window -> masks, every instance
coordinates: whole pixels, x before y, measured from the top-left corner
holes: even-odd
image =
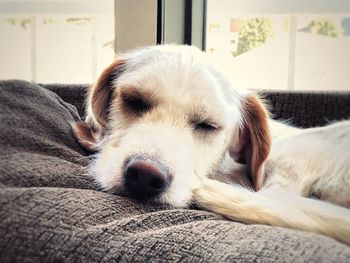
[[[350,66],[350,1],[346,0],[213,0],[102,0],[0,0],[0,79],[16,78],[40,82],[83,83],[91,83],[113,59],[115,52],[122,52],[137,47],[162,43],[172,43],[196,45],[209,53],[225,55],[225,68],[239,86],[254,89],[326,90],[350,90],[349,70]]]
[[[8,1],[0,0],[0,57],[0,79],[14,78],[45,83],[57,82],[62,83],[91,83],[100,72],[104,68],[114,59],[114,1],[83,0],[73,1],[63,0],[59,1],[27,0],[16,0]]]
[[[350,79],[349,75],[350,63],[350,2],[345,0],[320,0],[316,1],[306,0],[283,1],[273,0],[224,0],[218,1],[208,0],[207,13],[206,52],[225,54],[229,59],[228,70],[235,80],[241,86],[254,89],[284,89],[313,90],[350,90]]]

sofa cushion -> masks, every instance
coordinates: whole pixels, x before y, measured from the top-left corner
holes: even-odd
[[[346,262],[350,257],[350,247],[322,235],[262,225],[247,225],[227,220],[220,216],[209,212],[193,209],[176,209],[166,206],[152,205],[98,191],[88,169],[91,159],[76,142],[71,133],[69,122],[80,119],[75,107],[65,102],[54,93],[35,84],[21,81],[0,81],[0,88],[0,251],[0,262],[44,262],[51,261],[107,262],[111,261],[132,262],[149,262],[153,261],[166,262],[215,262],[228,261],[251,262]]]

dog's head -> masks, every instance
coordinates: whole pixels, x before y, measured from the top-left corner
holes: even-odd
[[[271,145],[267,121],[267,113],[259,100],[253,96],[240,94],[207,60],[207,56],[196,48],[185,46],[155,46],[134,51],[123,55],[110,65],[91,88],[87,103],[88,113],[86,121],[73,124],[73,130],[77,139],[86,149],[97,152],[93,168],[94,177],[104,190],[119,194],[173,204],[177,206],[184,206],[191,198],[193,189],[201,179],[215,171],[227,152],[238,162],[246,163],[256,189],[260,188],[264,162],[267,157]]]

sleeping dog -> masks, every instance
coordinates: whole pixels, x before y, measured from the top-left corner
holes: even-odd
[[[87,100],[87,115],[85,121],[73,123],[72,127],[76,138],[86,150],[97,153],[92,168],[93,176],[104,191],[112,193],[182,207],[195,203],[200,207],[223,215],[228,218],[242,222],[273,225],[325,234],[350,245],[350,211],[346,207],[350,207],[350,121],[343,121],[323,128],[299,129],[270,119],[267,111],[260,99],[250,92],[234,88],[229,79],[212,64],[209,56],[193,47],[185,46],[163,45],[138,49],[122,55],[105,69],[95,84],[90,88]]]

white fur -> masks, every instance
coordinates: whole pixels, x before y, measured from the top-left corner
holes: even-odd
[[[265,166],[272,166],[271,174],[267,174],[267,178],[264,189],[275,188],[273,190],[292,191],[296,194],[307,197],[314,195],[321,199],[330,201],[343,206],[350,206],[350,195],[349,191],[350,187],[350,121],[342,121],[325,127],[306,129],[297,129],[284,125],[286,129],[279,131],[284,137],[278,137],[274,139],[271,152]],[[271,122],[272,132],[277,122]],[[293,172],[293,177],[287,174]]]
[[[333,204],[305,197],[315,196],[323,200],[347,207],[350,205],[350,158],[349,154],[350,144],[350,121],[339,122],[325,127],[308,129],[299,129],[270,120],[273,139],[272,150],[266,162],[265,169],[267,179],[259,192],[253,192],[238,186],[232,186],[216,181],[206,179],[200,187],[194,191],[195,199],[200,206],[221,214],[231,219],[238,220],[248,223],[266,224],[310,231],[328,235],[350,245],[350,210]],[[237,164],[227,159],[220,171],[225,170],[227,174],[237,176]],[[221,181],[220,178],[214,178]]]
[[[196,201],[200,206],[217,213],[221,214],[230,219],[252,224],[266,224],[276,226],[285,227],[328,235],[345,243],[350,245],[350,214],[349,210],[329,203],[302,197],[293,194],[270,192],[253,192],[236,185],[230,185],[214,180],[204,179],[201,186],[194,190],[194,197]]]
[[[229,218],[249,223],[267,224],[321,233],[350,244],[350,213],[347,209],[321,201],[304,198],[312,194],[341,205],[349,205],[350,135],[350,122],[344,122],[327,127],[303,130],[270,120],[273,143],[271,152],[265,165],[267,178],[261,190],[256,192],[235,185],[231,186],[226,183],[235,182],[235,176],[245,175],[245,167],[232,161],[227,152],[231,140],[238,137],[237,132],[243,121],[241,112],[242,98],[246,97],[248,92],[235,89],[229,80],[211,64],[208,56],[194,48],[183,46],[158,46],[141,49],[122,55],[126,62],[124,72],[114,81],[116,94],[124,88],[133,87],[141,91],[153,91],[159,104],[156,109],[137,120],[131,121],[125,116],[118,106],[118,97],[111,105],[110,118],[105,137],[99,144],[100,150],[93,165],[94,176],[103,189],[117,191],[123,188],[122,169],[124,160],[129,156],[136,153],[151,155],[167,164],[173,177],[172,183],[167,191],[155,200],[177,206],[186,206],[192,200],[201,207],[221,214]],[[189,124],[187,118],[191,113],[204,110],[208,118],[213,119],[222,127],[216,134],[204,136],[196,133]],[[88,104],[88,120],[98,126],[91,109],[90,97]]]
[[[185,206],[191,201],[193,188],[200,178],[204,177],[221,159],[235,125],[240,125],[240,95],[235,91],[227,92],[227,83],[222,83],[225,79],[211,67],[202,52],[195,48],[180,46],[159,46],[150,48],[142,49],[123,55],[126,62],[126,67],[122,75],[115,82],[116,90],[121,90],[128,87],[135,87],[141,91],[155,91],[160,106],[150,114],[130,124],[115,102],[111,107],[111,119],[107,136],[100,143],[100,151],[93,166],[93,173],[97,181],[104,190],[114,190],[122,187],[122,168],[124,160],[129,156],[136,153],[142,153],[157,157],[168,165],[173,176],[173,181],[168,191],[156,200],[179,206]],[[203,110],[224,128],[215,136],[208,135],[204,141],[189,125],[187,118],[192,112]],[[91,108],[88,112],[88,119],[93,121],[92,112]]]

